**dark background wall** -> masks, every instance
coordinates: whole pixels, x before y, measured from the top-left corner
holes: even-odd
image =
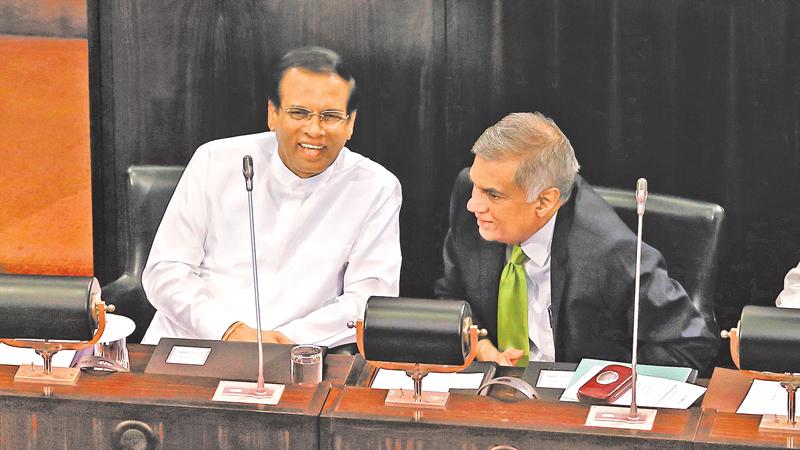
[[[265,130],[266,84],[272,62],[288,49],[313,43],[334,49],[352,64],[365,95],[351,148],[385,165],[398,176],[404,188],[401,228],[404,261],[401,285],[402,295],[430,297],[432,282],[439,274],[449,192],[457,171],[471,163],[470,146],[483,130],[509,112],[539,110],[554,118],[573,142],[585,177],[594,184],[632,188],[638,176],[649,178],[651,191],[717,202],[727,210],[716,312],[723,328],[734,325],[743,304],[770,304],[781,289],[783,274],[800,260],[800,27],[800,2],[789,0],[426,0],[375,0],[320,2],[315,0],[228,1],[216,0],[89,0],[95,243],[95,271],[103,284],[121,274],[125,251],[123,193],[125,169],[132,164],[186,164],[197,146],[207,140]]]

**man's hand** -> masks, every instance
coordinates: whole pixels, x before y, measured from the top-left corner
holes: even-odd
[[[502,352],[499,351],[492,343],[489,339],[481,339],[478,343],[476,357],[480,361],[492,361],[502,366],[514,366],[518,359],[524,356],[524,351],[519,349],[509,348]]]
[[[255,329],[242,324],[235,328],[226,339],[228,341],[238,341],[257,342],[257,334]],[[262,332],[262,343],[268,343],[294,344],[294,342],[278,331],[267,330]]]

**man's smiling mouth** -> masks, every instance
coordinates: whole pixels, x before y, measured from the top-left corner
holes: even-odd
[[[324,149],[324,146],[318,145],[314,145],[310,144],[300,143],[299,145],[303,148],[313,150],[320,150]]]

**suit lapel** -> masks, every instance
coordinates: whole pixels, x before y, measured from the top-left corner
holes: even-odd
[[[479,263],[480,289],[482,297],[486,300],[484,304],[486,306],[483,319],[487,322],[487,326],[488,330],[497,330],[497,303],[499,282],[503,267],[505,264],[505,244],[494,242],[488,242],[480,238],[479,251]]]
[[[577,186],[580,181],[579,176],[569,200],[558,210],[551,249],[550,275],[551,279],[551,308],[553,332],[555,344],[555,360],[559,361],[561,350],[559,335],[560,312],[565,301],[565,284],[567,276],[568,258],[566,249],[575,211],[576,196],[579,195]]]

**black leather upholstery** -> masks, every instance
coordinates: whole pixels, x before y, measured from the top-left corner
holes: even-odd
[[[670,276],[681,283],[708,323],[715,329],[714,298],[716,286],[717,263],[722,225],[725,213],[721,206],[713,203],[670,196],[650,193],[647,199],[643,223],[643,241],[658,249],[665,256]],[[594,187],[595,191],[599,194],[611,205],[626,224],[636,233],[638,223],[634,189],[626,190],[607,187]]]
[[[102,288],[102,296],[106,303],[116,305],[115,313],[129,317],[136,323],[136,330],[127,340],[136,343],[140,342],[155,313],[154,309],[147,299],[142,287],[141,278],[155,234],[171,197],[184,170],[183,166],[131,166],[128,170],[127,200],[126,205],[127,209],[128,227],[127,231],[128,249],[124,273],[117,279]]]
[[[343,344],[338,346],[329,348],[327,352],[329,354],[340,354],[353,356],[359,354],[358,348],[356,343],[349,343]]]

